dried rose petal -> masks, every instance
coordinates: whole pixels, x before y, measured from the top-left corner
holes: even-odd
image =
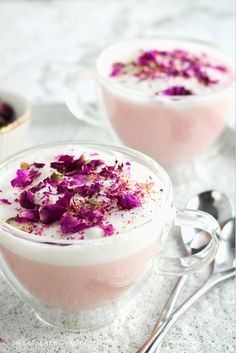
[[[121,63],[114,63],[112,66],[112,70],[110,76],[115,77],[120,75],[122,71],[122,70],[125,66],[125,64]]]
[[[16,178],[11,181],[11,184],[13,187],[24,188],[29,185],[39,176],[40,176],[40,172],[37,170],[33,169],[27,170],[29,169],[18,169]]]
[[[118,175],[121,171],[122,172],[123,167],[123,163],[120,164],[120,166],[116,160],[115,163],[115,164],[111,166],[106,166],[102,168],[102,170],[98,174],[106,179],[113,179],[119,177],[117,174],[118,171]]]
[[[91,160],[91,161],[83,165],[82,170],[84,174],[88,174],[96,170],[97,168],[98,167],[105,164],[104,161],[97,159],[93,160]]]
[[[1,198],[0,201],[0,203],[7,205],[11,205],[11,202],[7,199]]]
[[[71,173],[80,172],[82,168],[86,161],[84,155],[81,155],[80,158],[75,160],[73,156],[67,155],[60,155],[57,162],[53,162],[50,164],[51,168],[56,169],[58,172],[63,173],[67,175],[68,174],[70,175]]]
[[[215,69],[221,72],[225,73],[229,71],[228,68],[222,65],[218,65],[214,67]]]
[[[17,177],[11,181],[12,186],[15,187],[23,187],[27,186],[28,183],[29,171],[25,169],[20,169],[18,170],[17,171]]]
[[[187,89],[183,86],[174,86],[172,87],[171,87],[162,91],[163,94],[167,96],[186,96],[193,95],[193,92],[191,90]]]
[[[125,209],[129,210],[135,207],[140,207],[142,205],[140,200],[136,195],[132,194],[125,194],[118,196],[118,202],[117,202],[119,206],[123,209]]]
[[[95,182],[90,185],[85,184],[77,187],[77,191],[82,197],[86,197],[91,198],[93,197],[100,192],[101,188],[101,187],[100,183],[95,181]]]
[[[26,223],[30,221],[32,222],[36,222],[40,220],[39,219],[38,210],[36,209],[29,210],[25,209],[23,210],[21,210],[19,214],[16,216],[15,221],[19,223]]]
[[[50,167],[57,170],[58,172],[63,173],[65,171],[65,167],[64,163],[60,162],[51,162]]]
[[[86,162],[84,155],[82,154],[79,159],[74,160],[68,167],[68,170],[66,171],[70,172],[77,171],[81,171],[82,167]]]
[[[110,236],[114,234],[115,230],[114,226],[110,223],[104,226],[101,226],[102,230],[103,229],[105,237],[106,236]]]
[[[63,213],[65,213],[66,209],[59,205],[53,204],[51,205],[45,205],[39,208],[39,218],[42,223],[47,224],[51,224],[56,221],[59,220]]]
[[[30,188],[30,191],[33,193],[35,193],[43,189],[46,185],[46,184],[45,180],[40,182],[34,186]]]
[[[74,156],[68,155],[61,155],[60,157],[59,155],[58,161],[63,162],[65,166],[69,166],[74,160]]]
[[[138,60],[139,64],[144,65],[148,65],[151,61],[152,63],[154,62],[155,64],[156,60],[156,51],[152,51],[148,52],[144,52],[141,56],[139,56]]]
[[[45,163],[39,163],[35,162],[34,164],[33,162],[33,166],[39,169],[43,168],[45,165]]]
[[[62,233],[63,234],[70,234],[77,233],[87,228],[91,227],[91,223],[90,225],[82,221],[84,220],[78,220],[77,217],[75,217],[70,215],[66,215],[62,217],[60,221],[60,225]]]
[[[13,108],[12,107],[12,106],[7,103],[0,101],[0,118],[1,116],[4,120],[6,125],[7,124],[13,121],[15,113]]]
[[[70,184],[69,183],[66,179],[63,179],[63,181],[58,183],[57,184],[56,186],[58,194],[62,194],[66,193],[69,189]]]
[[[58,199],[58,201],[56,203],[57,205],[62,207],[65,208],[69,208],[70,204],[70,202],[73,196],[74,196],[74,192],[72,191],[70,191],[66,189],[65,191],[64,189],[64,195]]]
[[[31,209],[35,208],[34,196],[32,192],[30,191],[25,191],[21,193],[19,197],[19,202],[21,206],[22,207],[27,209]]]

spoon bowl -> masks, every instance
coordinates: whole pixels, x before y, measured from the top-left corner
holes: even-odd
[[[236,266],[235,265],[235,218],[232,218],[228,220],[228,221],[224,226],[222,230],[222,233],[221,238],[219,243],[219,247],[214,261],[213,272],[214,273],[223,272],[231,269]]]
[[[209,190],[200,193],[192,197],[187,204],[187,207],[193,209],[198,209],[208,213],[212,215],[218,222],[222,226],[226,223],[229,218],[231,218],[234,213],[234,208],[231,202],[227,196],[223,192],[216,190]]]
[[[226,222],[231,218],[234,213],[233,206],[227,196],[223,192],[216,190],[208,190],[194,196],[188,201],[187,207],[191,209],[197,209],[208,213],[214,217],[218,222],[222,229]],[[206,232],[195,228],[190,228],[185,226],[181,228],[183,243],[187,251],[187,254],[190,255],[195,254],[202,250],[210,241],[210,235]]]

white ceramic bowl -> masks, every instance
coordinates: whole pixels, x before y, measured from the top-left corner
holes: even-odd
[[[0,89],[0,100],[9,104],[13,107],[16,115],[16,119],[8,125],[4,127],[0,128],[0,161],[4,160],[4,159],[12,154],[17,152],[21,150],[24,146],[23,142],[25,141],[27,135],[26,134],[27,127],[28,127],[31,114],[31,107],[27,99],[17,93],[3,90]]]

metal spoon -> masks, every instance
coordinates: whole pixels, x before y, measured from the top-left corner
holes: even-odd
[[[234,207],[226,195],[220,191],[216,190],[209,190],[198,194],[190,199],[187,205],[188,208],[193,209],[197,209],[208,213],[212,215],[218,222],[221,226],[222,229],[224,225],[234,214]]]
[[[215,190],[209,190],[193,197],[189,202],[187,206],[193,209],[200,209],[213,215],[214,215],[222,227],[228,219],[232,216],[233,212],[233,208],[229,200],[226,195],[219,191]],[[185,226],[182,230],[182,234],[183,242],[187,251],[188,256],[189,255],[195,254],[207,245],[210,240],[209,234],[205,232],[194,229],[190,229]],[[180,278],[173,289],[171,294],[165,305],[163,310],[161,313],[158,321],[154,328],[152,335],[144,345],[141,349],[146,347],[151,338],[157,333],[160,327],[171,315],[173,311],[181,290],[187,279],[189,275],[187,275]],[[145,352],[146,351],[139,350],[137,353]],[[158,353],[160,349],[156,349],[156,353]],[[160,348],[160,345],[157,347]]]
[[[217,190],[210,190],[201,193],[191,198],[186,206],[191,209],[198,209],[206,212],[214,216],[217,220],[222,228],[227,220],[233,215],[233,207],[230,201],[225,194]],[[182,230],[182,239],[186,249],[188,255],[190,256],[197,253],[209,243],[210,237],[208,233],[193,228],[183,227]],[[188,275],[179,278],[170,295],[161,313],[158,321],[154,328],[153,333],[157,331],[161,324],[168,319],[173,311],[181,291],[188,277]],[[156,353],[160,350],[157,349]]]
[[[182,314],[188,310],[190,306],[196,302],[199,298],[213,287],[220,282],[235,276],[235,218],[231,218],[224,227],[222,231],[222,236],[216,256],[214,261],[214,265],[210,276],[203,286],[199,289],[176,310],[165,322],[163,322],[159,328],[137,352],[138,353],[155,353],[157,349],[162,342],[164,337],[173,325],[179,318]]]

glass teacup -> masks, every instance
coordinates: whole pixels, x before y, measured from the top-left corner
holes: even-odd
[[[156,270],[161,274],[179,276],[195,272],[213,260],[218,244],[218,237],[220,233],[219,225],[214,218],[203,212],[185,209],[177,209],[172,206],[173,197],[172,186],[169,176],[158,163],[140,152],[127,148],[108,145],[78,144],[72,142],[47,145],[29,149],[9,159],[0,165],[0,172],[1,176],[21,162],[31,160],[36,156],[61,153],[69,147],[78,148],[90,148],[99,152],[104,152],[115,158],[123,158],[147,168],[162,182],[166,191],[166,195],[163,204],[160,208],[153,210],[153,217],[147,222],[133,229],[114,236],[88,240],[61,240],[30,235],[2,220],[0,214],[0,264],[3,274],[15,290],[31,307],[39,319],[51,325],[70,330],[89,330],[98,328],[107,324],[116,318],[118,310],[122,308],[135,293],[139,291],[150,275]],[[171,226],[191,227],[198,228],[210,234],[211,239],[208,245],[197,254],[193,256],[174,258],[163,257],[163,251],[168,242],[168,234]]]
[[[107,115],[106,125],[114,140],[136,149],[150,156],[166,167],[178,165],[191,160],[196,156],[208,150],[214,143],[223,131],[228,116],[232,108],[234,97],[234,81],[233,66],[227,55],[210,45],[195,41],[165,38],[154,39],[146,38],[124,40],[113,44],[104,49],[98,56],[94,68],[82,66],[72,75],[68,79],[65,91],[65,97],[68,108],[79,119],[95,125],[101,123],[99,119],[99,113],[96,109],[96,102],[92,80],[96,81],[100,86]],[[171,97],[149,94],[145,92],[133,90],[116,82],[110,75],[112,63],[125,61],[126,59],[136,55],[139,50],[151,50],[155,49],[164,50],[177,49],[175,48],[201,53],[207,53],[210,57],[215,58],[232,70],[232,77],[224,87],[210,91],[205,94],[188,96]]]

